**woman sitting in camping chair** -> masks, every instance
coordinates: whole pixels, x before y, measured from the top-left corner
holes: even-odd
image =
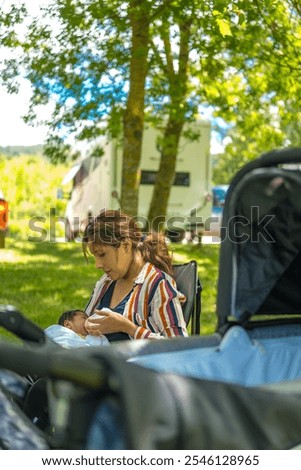
[[[90,252],[95,258],[96,268],[102,269],[105,273],[96,284],[95,288],[86,308],[86,313],[90,316],[95,313],[99,314],[99,318],[89,318],[86,324],[87,331],[92,335],[105,335],[110,342],[115,341],[146,338],[157,339],[179,336],[188,336],[181,305],[185,300],[185,296],[178,291],[175,281],[172,276],[172,262],[165,239],[162,235],[156,233],[143,236],[134,219],[122,213],[118,210],[102,210],[99,215],[89,221],[84,232],[83,243],[83,248],[86,259]]]

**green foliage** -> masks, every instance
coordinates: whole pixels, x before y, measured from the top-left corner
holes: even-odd
[[[13,305],[17,308],[27,317],[43,328],[57,322],[58,316],[65,310],[75,308],[84,308],[96,281],[101,273],[95,269],[93,258],[87,264],[84,258],[80,243],[33,243],[7,238],[5,250],[0,250],[0,275],[1,279],[0,292],[0,303]],[[215,308],[219,246],[215,245],[199,247],[195,246],[173,245],[175,262],[183,262],[193,259],[197,260],[199,267],[199,273],[203,284],[202,301],[201,334],[208,334],[213,333],[216,327]],[[5,331],[1,329],[0,333],[4,335]]]
[[[227,39],[230,43],[236,43],[239,52],[231,58],[232,70],[228,69],[222,80],[217,74],[217,80],[208,84],[207,91],[215,107],[214,116],[223,117],[229,126],[225,154],[216,159],[214,182],[229,182],[238,168],[263,153],[277,148],[291,146],[301,146],[300,108],[301,92],[300,78],[301,64],[301,12],[299,3],[293,0],[282,1],[272,0],[261,2],[256,0],[245,11],[245,27],[236,31],[235,36]]]
[[[43,153],[43,146],[41,145],[34,145],[32,146],[9,146],[1,147],[0,145],[0,159],[2,155],[2,157],[6,157],[8,158],[23,155],[37,155],[41,156]]]
[[[45,157],[49,159],[50,162],[54,164],[63,163],[69,160],[74,160],[79,157],[78,153],[72,152],[71,145],[64,143],[63,139],[58,136],[52,135],[48,137],[48,138],[46,143],[44,147],[44,153]]]
[[[44,217],[49,220],[50,209],[55,207],[57,215],[64,215],[66,202],[57,199],[57,190],[61,185],[63,177],[67,170],[65,165],[53,165],[43,158],[36,156],[21,156],[8,159],[4,157],[0,158],[1,189],[5,197],[9,203],[9,225],[10,233],[22,233],[25,238],[30,234],[29,225],[29,220],[33,217]]]
[[[215,170],[216,180],[232,178],[234,169],[263,152],[276,147],[301,145],[300,119],[301,21],[300,1],[292,0],[269,0],[248,2],[244,0],[233,0],[226,2],[222,0],[183,0],[144,2],[116,0],[101,2],[97,0],[53,0],[46,9],[43,18],[25,18],[29,26],[24,35],[18,35],[18,26],[24,18],[24,11],[14,6],[10,12],[0,12],[1,43],[11,50],[10,59],[2,63],[1,78],[10,91],[16,91],[18,74],[22,71],[31,82],[34,91],[27,119],[34,120],[37,106],[55,101],[54,113],[49,123],[52,134],[51,145],[73,132],[78,139],[95,140],[103,133],[114,135],[121,131],[122,119],[128,117],[126,110],[131,88],[141,77],[141,68],[131,69],[131,60],[147,56],[146,105],[147,119],[161,126],[166,116],[194,121],[204,107],[210,107],[214,116],[226,122],[229,130],[224,161],[220,158]],[[137,31],[145,25],[150,26],[149,51],[145,44],[132,55],[132,32],[134,23]],[[183,61],[186,50],[181,46],[186,35],[185,46],[189,53],[189,61]],[[132,101],[142,103],[141,88]],[[132,174],[137,174],[137,168],[131,168]],[[134,129],[133,135],[142,135]],[[64,148],[61,154],[65,159]]]
[[[66,0],[58,0],[50,3],[42,10],[39,18],[29,18],[28,27],[22,42],[23,55],[22,62],[26,70],[26,76],[33,85],[33,95],[27,118],[28,123],[35,120],[35,108],[53,99],[56,103],[53,114],[48,123],[51,133],[50,145],[56,139],[65,138],[67,134],[73,133],[80,139],[94,139],[103,133],[102,124],[110,129],[110,115],[116,115],[116,108],[120,111],[124,110],[126,95],[123,88],[128,78],[130,30],[124,2],[119,1],[98,3],[94,0],[80,0],[73,2]],[[12,59],[4,70],[8,71],[13,65]],[[16,82],[16,74],[11,76],[10,83]],[[117,124],[112,123],[112,129]]]

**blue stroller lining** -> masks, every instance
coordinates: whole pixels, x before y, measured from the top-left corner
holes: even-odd
[[[296,336],[259,339],[252,339],[246,330],[239,326],[233,326],[226,333],[217,347],[201,347],[197,349],[162,353],[136,357],[128,360],[142,366],[157,371],[178,374],[189,377],[227,382],[248,386],[256,386],[301,378],[301,337]]]

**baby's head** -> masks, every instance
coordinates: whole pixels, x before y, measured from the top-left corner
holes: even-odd
[[[88,317],[86,313],[84,311],[80,310],[71,310],[63,313],[60,317],[58,321],[58,324],[62,326],[66,327],[70,329],[76,333],[81,335],[83,336],[87,336],[87,332],[85,328],[85,322]]]

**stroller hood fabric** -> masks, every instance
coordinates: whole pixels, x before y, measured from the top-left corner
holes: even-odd
[[[243,168],[235,177],[229,189],[223,215],[222,243],[220,261],[220,273],[218,287],[217,312],[220,327],[231,319],[243,323],[254,315],[277,315],[300,314],[301,296],[300,266],[301,250],[301,171],[288,165],[284,167],[273,167],[272,163],[278,159],[289,162],[301,160],[301,149],[290,149],[285,151],[267,154]]]

